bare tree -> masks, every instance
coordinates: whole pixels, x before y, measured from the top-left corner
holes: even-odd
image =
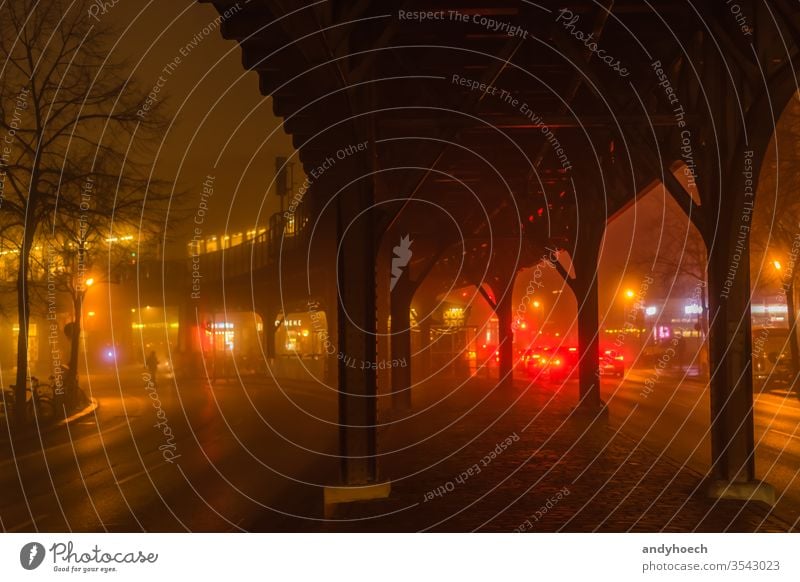
[[[650,270],[663,285],[677,288],[681,291],[690,293],[701,308],[698,320],[703,337],[708,333],[708,310],[706,290],[707,282],[707,251],[701,235],[696,230],[689,219],[679,211],[666,211],[660,215],[648,218],[642,228],[644,232],[657,233],[658,239],[658,253],[634,254],[633,264],[644,270]]]
[[[757,203],[753,218],[751,269],[758,272],[762,284],[777,284],[785,298],[787,308],[788,344],[790,350],[793,374],[796,378],[800,371],[800,349],[797,338],[797,317],[795,295],[795,281],[800,270],[797,263],[800,259],[800,197],[796,196],[800,188],[800,104],[796,99],[791,101],[776,126],[776,130],[760,176]]]
[[[112,227],[113,211],[104,222],[99,220],[85,224],[79,219],[64,215],[57,215],[57,222],[48,233],[37,237],[37,246],[45,250],[40,256],[34,255],[34,262],[41,261],[40,270],[46,275],[47,285],[33,288],[41,293],[56,291],[69,296],[72,320],[69,326],[70,351],[63,379],[65,405],[69,408],[83,404],[85,400],[78,381],[78,365],[80,352],[84,299],[91,286],[96,283],[113,283],[121,280],[124,272],[137,263],[137,237],[131,234],[114,234]]]
[[[155,114],[141,118],[136,114],[146,94],[124,77],[124,63],[109,60],[114,32],[97,26],[88,18],[89,0],[54,0],[47,2],[32,0],[16,0],[0,6],[0,131],[4,133],[2,144],[3,172],[2,221],[19,241],[19,258],[16,285],[19,328],[15,398],[24,402],[28,375],[28,339],[30,314],[31,254],[35,238],[45,227],[60,228],[67,222],[58,217],[69,217],[89,223],[101,217],[108,218],[109,205],[105,197],[113,200],[116,192],[128,192],[128,203],[141,205],[146,193],[147,173],[136,162],[136,149],[130,146],[161,126]],[[24,405],[15,408],[16,423],[20,426],[26,422]],[[114,183],[115,188],[99,191],[94,185]],[[76,289],[81,290],[85,282],[78,281]]]

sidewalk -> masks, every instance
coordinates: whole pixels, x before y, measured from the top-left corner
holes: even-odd
[[[463,387],[439,385],[415,389],[413,411],[403,420],[381,429],[378,442],[382,455],[379,464],[383,479],[391,479],[392,493],[389,499],[338,506],[332,521],[323,524],[322,531],[570,531],[584,532],[601,531],[705,531],[786,531],[791,526],[771,514],[768,507],[757,502],[717,501],[704,498],[699,489],[703,476],[664,458],[659,459],[635,441],[615,432],[602,421],[571,414],[578,385],[570,382],[560,392],[518,381],[513,389],[503,391],[484,380],[475,380]]]

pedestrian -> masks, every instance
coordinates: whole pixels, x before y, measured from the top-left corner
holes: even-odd
[[[156,385],[156,378],[158,365],[159,361],[157,358],[155,351],[151,351],[149,355],[146,360],[146,366],[149,372],[151,381],[152,381],[153,385]]]

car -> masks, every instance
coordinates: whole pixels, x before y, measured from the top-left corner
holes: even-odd
[[[754,355],[752,360],[754,385],[763,389],[768,386],[779,385],[791,385],[794,379],[794,375],[790,357],[786,354],[778,354],[773,352],[768,355],[763,354]]]
[[[542,370],[547,379],[552,382],[562,382],[567,379],[573,374],[577,367],[578,361],[578,351],[576,347],[559,347],[549,352],[543,356]]]
[[[602,376],[613,376],[620,377],[624,376],[624,359],[623,355],[615,350],[605,350],[600,354],[599,361],[599,371]]]
[[[540,373],[545,360],[544,356],[549,350],[549,348],[543,347],[527,348],[523,353],[521,359],[524,369],[528,374],[533,376]]]

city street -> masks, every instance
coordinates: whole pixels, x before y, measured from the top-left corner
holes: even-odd
[[[273,529],[292,529],[291,520],[282,513],[318,518],[321,513],[321,496],[315,487],[304,485],[336,472],[336,459],[318,455],[308,451],[334,452],[336,429],[329,423],[335,414],[333,394],[294,386],[287,397],[271,382],[249,383],[245,391],[237,384],[220,382],[212,389],[198,382],[181,382],[177,391],[169,378],[162,378],[157,391],[167,424],[157,429],[157,410],[139,373],[128,369],[118,386],[109,374],[91,382],[91,393],[100,403],[97,413],[43,435],[44,454],[38,439],[29,440],[12,452],[7,436],[1,441],[0,486],[4,494],[0,502],[0,520],[4,531],[245,531],[255,520]],[[299,407],[323,420],[298,424],[293,416]],[[164,433],[166,425],[175,437],[169,440]]]
[[[602,394],[609,404],[610,424],[642,443],[657,455],[664,454],[702,474],[706,474],[710,465],[709,408],[709,396],[707,388],[703,383],[692,378],[683,379],[677,375],[661,377],[650,393],[644,396],[644,384],[649,374],[655,374],[652,369],[633,369],[621,383],[618,379],[605,379],[602,384]],[[773,485],[777,496],[776,511],[790,521],[800,520],[800,421],[800,400],[780,387],[755,393],[754,423],[755,427],[757,477]]]
[[[97,412],[44,434],[41,445],[36,437],[16,446],[14,463],[7,437],[0,441],[3,458],[0,464],[3,491],[8,492],[0,502],[0,517],[4,531],[163,531],[312,530],[338,527],[322,523],[322,486],[331,484],[338,474],[336,452],[335,394],[321,386],[283,381],[280,388],[271,381],[248,379],[244,390],[237,381],[221,381],[212,389],[197,382],[180,382],[176,391],[171,377],[162,377],[157,390],[163,418],[175,437],[171,440],[158,428],[158,410],[137,369],[126,369],[119,386],[110,374],[98,375],[91,383],[92,394],[100,403]],[[630,483],[652,481],[662,465],[684,467],[693,477],[682,471],[668,473],[669,479],[698,484],[708,468],[708,395],[699,381],[662,378],[646,399],[641,394],[646,374],[636,369],[624,381],[605,379],[602,391],[610,407],[610,430],[636,449],[650,451],[652,471],[641,465],[642,477],[617,475],[602,486],[622,496],[634,488]],[[431,471],[424,454],[442,449],[442,456],[466,446],[492,448],[480,427],[486,425],[497,438],[518,431],[527,440],[521,419],[541,408],[544,417],[569,413],[551,398],[570,400],[578,384],[569,380],[557,394],[550,383],[530,386],[521,396],[516,392],[522,416],[505,415],[510,402],[500,391],[484,402],[480,390],[452,393],[428,387],[418,389],[415,405],[416,414],[400,433],[389,423],[381,431],[381,443],[388,453],[381,460],[384,473],[400,479],[400,487],[424,487],[406,476]],[[778,392],[765,392],[757,397],[756,417],[758,475],[775,486],[780,497],[776,513],[790,524],[799,518],[800,499],[796,485],[800,438],[781,435],[799,424],[800,404]],[[496,516],[497,523],[511,523],[524,517],[513,502],[531,483],[517,480],[493,494],[510,507],[508,516]],[[526,465],[528,453],[520,450],[503,461],[507,473]],[[654,489],[657,495],[671,495],[669,483]],[[291,415],[302,408],[305,420],[299,422]],[[419,490],[413,495],[421,499],[427,491]],[[523,377],[514,384],[528,386]]]

